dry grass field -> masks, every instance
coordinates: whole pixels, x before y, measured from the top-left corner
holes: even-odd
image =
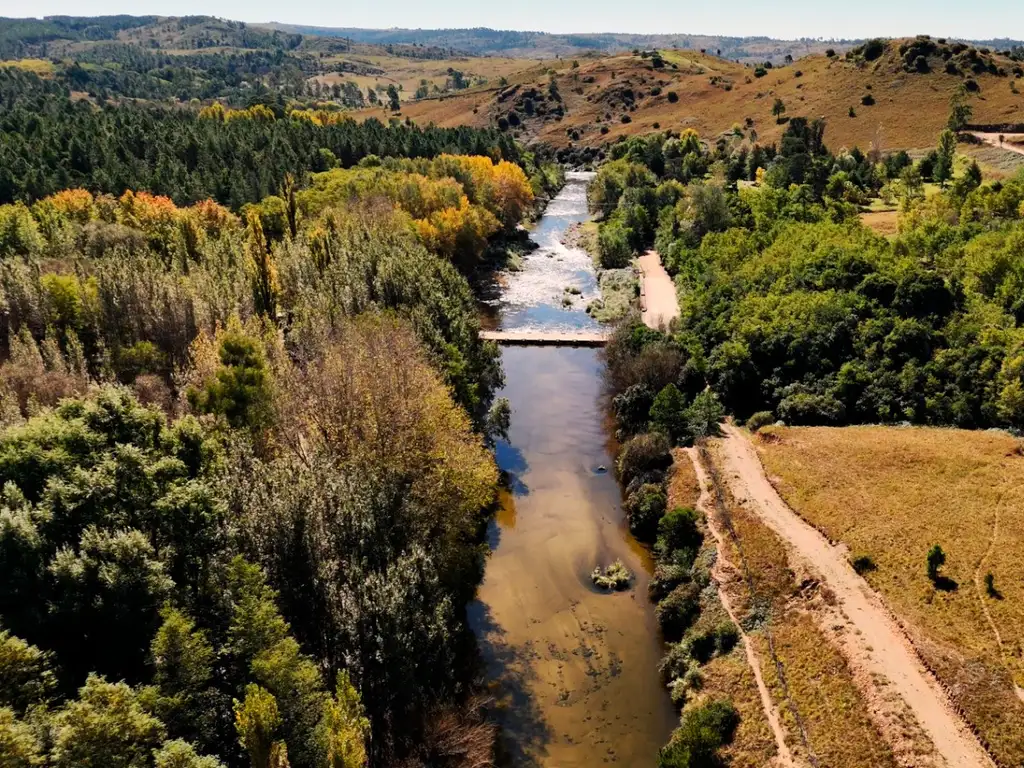
[[[662,51],[665,67],[654,69],[650,59],[632,55],[586,58],[553,62],[508,76],[509,84],[545,90],[553,72],[566,112],[561,118],[526,120],[522,132],[523,139],[540,139],[558,147],[571,145],[594,146],[625,136],[656,130],[694,128],[705,137],[715,137],[740,125],[749,140],[752,126],[760,143],[776,141],[785,129],[771,114],[776,97],[784,102],[787,116],[824,117],[828,123],[826,139],[832,148],[859,146],[865,149],[876,140],[883,150],[932,146],[947,120],[950,97],[965,79],[945,72],[938,66],[926,74],[905,72],[893,43],[887,53],[874,62],[859,62],[816,54],[770,70],[759,79],[752,68],[695,51]],[[510,108],[491,89],[477,89],[443,99],[408,103],[402,114],[415,120],[443,125],[491,125]],[[999,76],[987,73],[973,76],[979,89],[972,101],[976,123],[1024,122],[1024,90],[1010,88],[1014,75]],[[1006,70],[1012,70],[1012,62],[996,57]],[[869,96],[873,106],[862,103]],[[628,89],[633,98],[623,98]]]
[[[784,670],[786,685],[782,684],[775,665],[765,665],[765,679],[780,707],[783,720],[791,732],[797,732],[801,726],[806,732],[809,749],[794,748],[794,753],[809,758],[809,751],[821,766],[877,768],[896,765],[891,749],[881,739],[865,711],[864,703],[843,656],[824,639],[815,619],[808,613],[798,609],[785,612],[772,623],[775,652]],[[757,637],[760,657],[770,659],[767,638],[762,634]],[[794,720],[798,712],[800,725]]]
[[[761,669],[787,734],[786,744],[798,760],[823,766],[842,766],[846,768],[886,768],[897,765],[892,753],[867,714],[868,707],[842,654],[829,642],[820,625],[825,596],[805,587],[790,567],[786,549],[778,537],[732,497],[720,470],[715,492],[721,494],[720,525],[731,531],[726,557],[740,572],[727,588],[735,610],[740,611],[761,663]],[[716,467],[723,465],[712,447],[710,454]],[[733,681],[744,679],[734,674]],[[757,731],[762,740],[766,733]]]
[[[669,510],[678,507],[696,509],[701,490],[692,462],[684,450],[678,448],[673,451],[673,466],[667,492]]]
[[[898,210],[882,210],[878,211],[871,211],[860,214],[860,219],[863,224],[870,228],[878,234],[887,237],[896,235],[898,232],[899,214]]]
[[[1024,458],[1020,441],[1006,434],[931,428],[856,427],[840,428],[769,428],[762,430],[759,448],[766,472],[791,507],[830,538],[849,547],[851,558],[871,558],[863,576],[878,590],[909,631],[919,651],[978,730],[1001,765],[1018,766],[1024,759],[1024,703],[1015,695],[1014,683],[1024,683],[1024,476]],[[933,585],[926,574],[926,554],[935,543],[946,552],[942,589]],[[985,587],[986,574],[993,574],[993,593]]]
[[[702,667],[702,692],[710,698],[725,698],[731,701],[740,715],[740,722],[732,742],[720,751],[725,763],[732,768],[762,768],[778,752],[771,730],[764,713],[752,671],[741,648],[737,647],[725,655],[716,657]]]
[[[325,66],[340,66],[344,62],[359,70],[372,71],[380,70],[383,74],[357,74],[341,71],[314,77],[321,82],[330,85],[347,81],[356,83],[363,91],[380,85],[386,88],[390,83],[399,86],[402,102],[411,101],[422,81],[443,90],[449,77],[448,69],[461,71],[465,79],[472,83],[484,82],[476,87],[495,89],[501,78],[511,76],[539,65],[535,60],[495,57],[484,57],[441,59],[420,59],[398,56],[391,56],[379,51],[323,58]]]

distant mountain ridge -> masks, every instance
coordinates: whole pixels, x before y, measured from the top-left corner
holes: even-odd
[[[739,37],[686,34],[573,33],[562,34],[534,31],[500,30],[485,27],[461,29],[376,29],[298,25],[273,22],[265,26],[282,31],[328,37],[343,37],[356,42],[379,45],[398,44],[427,45],[448,48],[471,55],[496,55],[527,58],[550,58],[588,53],[617,53],[637,48],[673,48],[716,51],[725,58],[747,61],[774,59],[782,60],[787,54],[797,58],[831,48],[841,51],[855,46],[859,40],[820,40],[808,38],[796,40],[779,40],[767,37]]]
[[[498,55],[520,58],[550,58],[593,53],[619,53],[635,49],[673,48],[710,51],[723,58],[748,63],[769,61],[782,62],[788,54],[795,59],[829,50],[843,52],[863,42],[859,39],[823,39],[807,38],[784,40],[761,36],[742,37],[677,33],[667,34],[593,33],[551,33],[536,31],[501,30],[484,27],[469,28],[417,29],[400,28],[380,29],[299,25],[271,22],[265,26],[279,31],[326,37],[341,37],[360,43],[379,45],[407,44],[438,47],[477,56]],[[1007,38],[964,41],[1001,50],[1022,46],[1024,42]]]

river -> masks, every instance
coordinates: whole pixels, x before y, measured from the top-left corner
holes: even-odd
[[[599,350],[561,347],[507,347],[502,351],[506,382],[502,394],[513,407],[509,440],[497,444],[496,459],[512,480],[490,532],[492,550],[477,600],[470,607],[470,617],[487,663],[502,728],[503,763],[514,766],[591,767],[603,763],[641,768],[655,765],[657,752],[678,720],[656,669],[663,649],[647,591],[651,561],[625,528],[618,486],[611,471],[613,456],[602,392],[602,364]],[[587,218],[585,191],[590,174],[573,174],[530,235],[540,247],[524,259],[523,270],[500,276],[500,290],[492,301],[491,324],[503,329],[598,329],[583,308],[598,293],[592,261],[584,251],[564,247],[559,241],[568,227]],[[632,590],[611,594],[594,589],[589,576],[596,564],[606,565],[619,558],[636,574]],[[563,307],[563,296],[574,296],[572,306]],[[579,295],[563,293],[569,286],[579,289]]]

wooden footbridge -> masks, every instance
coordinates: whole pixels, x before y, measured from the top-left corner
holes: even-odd
[[[529,330],[499,330],[497,331],[482,331],[480,335],[482,339],[494,341],[501,345],[524,346],[558,346],[581,347],[601,347],[607,343],[608,335],[602,332],[547,331]]]

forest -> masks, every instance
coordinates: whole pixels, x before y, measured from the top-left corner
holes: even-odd
[[[483,532],[499,481],[489,444],[505,427],[507,415],[493,396],[503,379],[497,347],[480,339],[475,301],[465,275],[561,184],[561,173],[495,132],[350,122],[310,111],[292,115],[261,104],[240,110],[171,110],[143,105],[71,103],[62,87],[16,70],[2,70],[0,126],[4,205],[0,205],[0,298],[3,314],[0,414],[0,739],[4,766],[111,766],[164,768],[466,765],[493,750],[493,729],[481,715],[475,642],[464,610],[483,574]]]
[[[273,100],[237,110],[199,110],[131,103],[97,107],[87,101],[74,102],[61,84],[17,69],[0,69],[0,203],[31,202],[66,189],[83,188],[96,193],[120,194],[129,189],[167,196],[182,205],[210,199],[235,209],[278,192],[288,174],[301,181],[310,172],[325,171],[336,166],[349,167],[367,156],[421,158],[446,153],[489,156],[514,162],[524,161],[513,140],[496,131],[412,126],[395,121],[386,125],[373,119],[358,123],[337,113],[323,113],[324,120],[308,110],[288,108]]]
[[[873,158],[856,149],[835,155],[827,149],[823,122],[792,118],[778,147],[730,150],[724,141],[709,149],[692,131],[673,137],[658,134],[619,142],[590,189],[590,203],[604,217],[599,234],[600,259],[615,266],[653,244],[676,279],[682,314],[679,324],[665,333],[625,332],[624,355],[612,376],[625,432],[645,431],[653,403],[669,398],[686,406],[709,385],[731,414],[808,425],[903,422],[976,428],[1024,426],[1024,175],[984,185],[973,161],[954,172],[955,135],[946,129],[936,149],[914,162],[905,152]],[[878,195],[898,202],[902,210],[900,232],[890,239],[879,235],[860,223],[859,208]]]

